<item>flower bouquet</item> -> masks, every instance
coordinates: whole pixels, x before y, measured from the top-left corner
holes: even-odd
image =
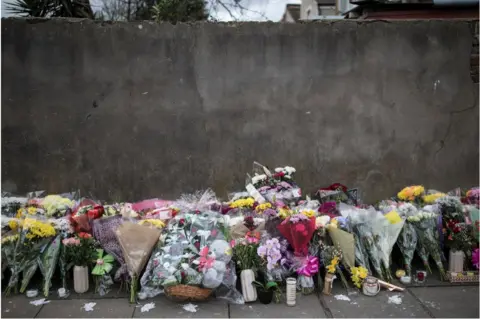
[[[424,187],[419,185],[415,185],[417,186],[412,186],[406,187],[400,191],[397,195],[398,199],[401,201],[409,202],[413,202],[417,204],[422,204],[423,194],[424,196],[425,191]]]
[[[29,217],[22,220],[12,220],[11,225],[12,231],[4,236],[2,236],[2,250],[9,268],[11,272],[11,276],[5,292],[8,296],[13,288],[16,291],[20,273],[37,261],[44,247],[56,233],[54,227],[49,223]]]
[[[147,262],[149,257],[160,236],[160,230],[155,227],[150,228],[129,222],[124,222],[114,231],[123,253],[128,269],[131,280],[130,295],[130,302],[133,303],[136,301],[137,285],[140,274]]]
[[[277,238],[269,238],[263,240],[262,244],[258,247],[257,252],[262,261],[262,266],[265,270],[266,277],[270,281],[283,282],[286,276],[289,272],[288,267],[291,262],[288,258],[287,252],[287,248],[288,242],[285,240],[280,240]]]
[[[330,295],[332,288],[333,284],[333,280],[336,279],[335,273],[337,272],[339,264],[342,259],[342,254],[341,250],[333,246],[322,245],[321,250],[320,256],[321,256],[322,263],[325,267],[326,272],[324,281],[325,285],[324,284],[323,294]]]
[[[96,286],[95,291],[99,293],[101,297],[109,292],[109,287],[113,284],[113,280],[109,274],[113,267],[114,257],[109,254],[104,254],[104,249],[96,249],[96,253],[97,255],[94,261],[95,265],[91,272],[95,278]]]
[[[57,195],[48,195],[40,201],[40,205],[45,209],[45,215],[50,218],[51,217],[62,217],[74,207],[75,203],[71,199]]]
[[[435,236],[436,226],[436,221],[437,217],[436,214],[428,212],[421,212],[407,218],[407,221],[411,223],[414,227],[416,231],[419,240],[419,244],[425,249],[427,253],[431,255],[435,262],[440,272],[440,276],[443,281],[447,277],[442,263],[441,254],[438,241]]]
[[[51,280],[55,271],[61,250],[61,235],[57,235],[50,243],[41,255],[38,261],[39,267],[44,279],[43,280],[43,293],[45,297],[48,297],[51,284]]]
[[[166,236],[160,240],[163,244],[158,245],[152,254],[141,280],[141,295],[145,297],[154,297],[164,290],[168,297],[178,300],[198,300],[208,298],[213,288],[217,290],[217,298],[226,298],[234,302],[241,302],[242,298],[237,295],[234,288],[235,276],[235,269],[231,262],[232,250],[227,240],[228,231],[227,218],[215,212],[207,211],[202,212],[195,211],[186,213],[178,213],[166,226]]]
[[[283,236],[285,237],[294,250],[295,258],[297,258],[297,273],[300,275],[298,280],[301,284],[301,289],[306,293],[312,292],[313,287],[313,280],[310,274],[316,273],[318,270],[318,261],[313,258],[316,254],[310,255],[309,254],[308,246],[311,239],[316,230],[315,219],[314,217],[307,217],[305,214],[299,213],[286,218],[278,227]],[[312,271],[304,271],[309,268]],[[316,267],[312,266],[317,263]]]

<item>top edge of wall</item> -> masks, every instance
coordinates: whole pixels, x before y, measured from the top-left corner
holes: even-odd
[[[367,20],[351,19],[325,20],[305,21],[301,21],[297,23],[278,22],[268,21],[240,21],[218,22],[209,21],[187,22],[182,22],[174,24],[167,22],[157,22],[148,20],[128,21],[105,21],[82,18],[34,18],[12,17],[5,18],[1,18],[2,22],[7,21],[24,22],[32,24],[52,22],[73,23],[89,23],[101,25],[114,25],[137,24],[144,24],[155,25],[159,24],[164,25],[188,25],[192,26],[201,25],[217,25],[228,26],[251,25],[286,25],[293,26],[298,25],[315,24],[330,25],[336,23],[372,24],[373,23],[391,23],[395,24],[412,23],[424,23],[428,22],[432,23],[447,22],[479,22],[475,19],[404,19],[400,20],[396,19]]]

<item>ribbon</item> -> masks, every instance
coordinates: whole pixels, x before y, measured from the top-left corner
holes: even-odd
[[[318,258],[313,256],[308,256],[304,261],[303,265],[297,270],[297,274],[309,277],[318,272],[319,268]]]

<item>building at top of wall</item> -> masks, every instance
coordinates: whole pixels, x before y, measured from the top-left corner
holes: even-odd
[[[474,19],[478,20],[479,16],[479,0],[351,0],[350,2],[357,6],[345,13],[346,19]]]

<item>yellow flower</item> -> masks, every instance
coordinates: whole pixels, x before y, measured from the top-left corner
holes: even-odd
[[[433,203],[439,198],[447,196],[446,194],[442,193],[436,193],[432,194],[423,196],[423,201],[428,204],[432,204]]]
[[[32,207],[28,207],[27,210],[28,214],[33,215],[35,215],[37,211],[37,210],[36,208],[31,206]]]
[[[266,210],[272,208],[272,205],[271,204],[267,202],[268,203],[259,204],[256,208],[257,213],[261,214],[262,213]]]
[[[309,218],[310,218],[315,216],[315,212],[312,210],[305,210],[307,211],[303,211],[302,214]]]
[[[17,215],[16,213],[15,218],[19,219],[23,217],[24,213],[25,213],[24,208],[19,208],[17,211]]]
[[[23,221],[21,220],[11,220],[8,222],[9,228],[13,230],[17,230],[19,228],[17,227],[22,227],[23,223]]]
[[[291,216],[293,212],[289,209],[285,208],[280,208],[279,211],[278,215],[280,218],[285,219],[290,216]]]
[[[2,244],[6,244],[10,242],[15,242],[19,237],[19,235],[17,234],[14,235],[6,236],[2,238],[1,242]]]
[[[55,236],[56,232],[54,227],[49,223],[45,223],[31,218],[26,218],[24,222],[23,228],[29,232],[26,236],[28,239],[32,239],[36,237],[42,238]]]
[[[397,194],[398,198],[404,201],[412,201],[417,197],[423,194],[425,190],[423,186],[418,185],[416,186],[412,186],[406,187],[403,189]]]
[[[142,220],[138,223],[141,225],[149,224],[152,225],[157,228],[160,229],[165,227],[165,223],[161,220],[157,219],[145,219],[147,220]]]
[[[336,228],[338,228],[338,223],[337,219],[332,219],[330,222],[329,226]]]
[[[250,198],[243,199],[239,199],[230,204],[230,207],[233,208],[251,208],[255,202],[253,198],[249,197]]]
[[[351,278],[353,283],[359,288],[360,288],[362,284],[364,279],[368,276],[368,272],[366,268],[360,266],[358,267],[352,267],[351,270]]]

